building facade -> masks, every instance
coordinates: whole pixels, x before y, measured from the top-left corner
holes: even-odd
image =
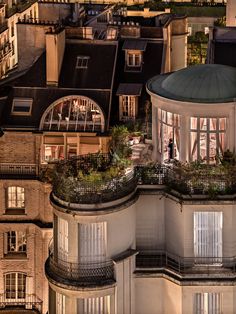
[[[148,20],[152,25],[147,25],[142,21],[125,20],[123,15],[110,21],[94,21],[91,14],[89,25],[83,25],[83,11],[79,12],[81,27],[49,21],[23,18],[19,20],[17,26],[19,57],[17,70],[1,82],[1,135],[0,139],[1,207],[1,247],[0,312],[18,313],[23,309],[34,314],[37,310],[42,313],[61,311],[73,314],[76,310],[91,312],[90,307],[95,307],[101,311],[126,311],[134,305],[130,291],[125,300],[117,302],[117,287],[114,275],[114,257],[119,268],[121,279],[124,266],[131,279],[134,268],[135,228],[134,209],[122,211],[118,210],[135,192],[132,184],[129,193],[125,190],[121,200],[117,199],[113,205],[118,209],[114,216],[111,210],[110,217],[106,212],[88,217],[78,214],[72,227],[70,215],[64,214],[50,201],[51,185],[46,181],[53,163],[75,156],[98,152],[107,153],[109,148],[109,127],[121,121],[134,120],[143,115],[144,103],[147,98],[144,83],[153,75],[167,70],[185,66],[185,54],[179,54],[179,43],[186,42],[186,19],[168,16]],[[78,257],[83,264],[103,263],[103,270],[96,275],[99,283],[94,297],[94,277],[85,269],[81,271],[88,280],[88,293],[75,289],[76,298],[65,298],[66,285],[58,289],[55,281],[50,287],[50,300],[48,300],[48,281],[45,276],[44,265],[48,257],[49,271],[48,278],[59,271],[57,261],[68,257],[66,262],[78,264]],[[113,246],[121,229],[116,230],[116,219],[121,220],[124,236],[118,247]],[[94,239],[100,243],[97,250],[86,253]],[[77,247],[84,244],[89,233],[88,246],[81,247],[84,255],[80,257]],[[77,266],[73,280],[81,282],[80,277],[81,273]],[[130,281],[121,283],[128,292]],[[133,226],[128,235],[124,235],[129,226],[130,222]],[[58,254],[56,260],[52,259],[57,249],[58,244]],[[55,231],[54,244],[49,244]],[[119,256],[123,251],[126,255],[125,260]],[[62,278],[67,279],[67,267]],[[73,242],[76,234],[82,237]],[[59,225],[52,230],[53,223]],[[176,60],[178,53],[182,58]],[[183,53],[186,47],[182,45]]]

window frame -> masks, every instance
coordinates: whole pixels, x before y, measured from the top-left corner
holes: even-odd
[[[135,120],[135,119],[137,116],[137,110],[138,100],[138,96],[130,95],[122,95],[120,96],[119,97],[120,108],[119,117],[120,121],[124,121]],[[124,114],[126,111],[127,115]],[[127,110],[124,110],[125,109]]]
[[[90,58],[89,56],[85,56],[79,55],[78,57],[77,55],[76,65],[76,69],[87,69],[88,67],[88,63]]]
[[[5,274],[4,275],[4,286],[5,298],[10,301],[10,300],[13,301],[20,302],[20,301],[24,302],[26,298],[26,284],[27,276],[25,273],[21,272],[10,272]],[[23,283],[22,286],[23,290],[19,289],[19,284],[22,279]],[[23,297],[19,298],[19,293],[23,293]],[[15,294],[15,297],[12,297],[13,294]],[[10,276],[8,279],[7,276]],[[9,286],[8,290],[7,287],[7,286]],[[16,278],[13,279],[13,276],[14,277]],[[9,298],[8,296],[9,293]]]
[[[25,214],[25,188],[20,186],[8,186],[6,189],[6,214],[15,214],[13,215],[21,214]],[[22,205],[17,206],[17,203],[16,206],[10,206],[9,202],[14,202],[19,203],[17,202],[22,202]],[[14,198],[11,200],[10,199],[10,195],[12,195],[15,194],[15,201]],[[15,188],[15,190],[14,192],[10,192],[9,190]],[[20,197],[18,194],[20,194],[21,193],[22,200]],[[22,196],[23,194],[23,198]]]
[[[125,71],[130,72],[136,71],[134,72],[140,72],[142,68],[143,58],[143,52],[140,50],[126,50],[125,53]],[[138,62],[135,61],[139,60],[138,61]]]
[[[27,255],[27,235],[26,231],[22,231],[18,230],[17,231],[13,230],[11,230],[4,233],[4,257],[14,257],[12,258],[19,257],[26,257]],[[12,250],[8,248],[12,245],[15,245],[16,249],[17,250]],[[23,248],[23,250],[19,250],[20,244]]]
[[[201,160],[201,159],[207,163],[214,163],[217,161],[212,159],[210,149],[211,135],[215,135],[215,140],[216,144],[215,149],[215,156],[222,154],[227,146],[226,139],[227,141],[227,131],[228,121],[227,117],[198,117],[190,116],[190,143],[189,160],[193,161],[197,160]],[[205,136],[206,148],[205,146],[206,152],[206,156],[202,159],[201,150],[201,136]],[[222,134],[224,137],[224,147],[221,147],[221,138]],[[211,124],[213,124],[213,118],[215,121],[215,128],[211,130]],[[224,120],[224,128],[221,127],[221,124]],[[195,142],[193,144],[193,138],[195,138]],[[205,124],[203,123],[205,119]]]

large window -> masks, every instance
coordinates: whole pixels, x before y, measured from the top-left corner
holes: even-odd
[[[20,253],[22,254],[26,254],[26,232],[22,231],[9,231],[4,234],[4,250],[6,255],[16,254]]]
[[[41,129],[45,130],[58,131],[89,131],[104,132],[104,116],[101,110],[97,104],[89,98],[82,96],[70,96],[60,100],[47,110],[41,121]]]
[[[7,188],[7,213],[8,211],[13,213],[14,212],[15,214],[24,212],[25,202],[25,191],[23,187],[12,186]]]
[[[222,313],[221,308],[221,294],[219,293],[196,293],[194,296],[194,314],[220,314]]]
[[[16,300],[24,300],[26,296],[26,275],[22,273],[8,273],[10,274],[5,274],[5,293],[6,299]]]
[[[48,162],[56,160],[64,159],[64,145],[44,145],[44,149],[43,154],[44,152],[43,161]]]
[[[132,96],[122,95],[124,96],[120,96],[120,120],[134,120],[137,114],[137,96]]]
[[[79,224],[79,239],[80,261],[81,263],[94,262],[104,261],[106,258],[106,223],[104,222],[98,222],[100,223]]]
[[[222,262],[222,239],[223,217],[223,212],[194,212],[194,252],[195,260],[197,264],[218,264]]]
[[[168,146],[171,139],[173,143],[173,158],[179,159],[180,135],[180,115],[176,114],[159,109],[158,110],[158,135],[159,147],[159,151],[163,157],[164,161],[169,159],[168,152]]]
[[[226,118],[203,118],[191,117],[190,121],[191,137],[191,149],[190,160],[202,160],[208,163],[214,163],[217,155],[222,154],[226,147]]]
[[[77,300],[77,313],[80,314],[111,314],[111,306],[110,304],[111,302],[109,294],[108,296],[94,298],[78,299]]]

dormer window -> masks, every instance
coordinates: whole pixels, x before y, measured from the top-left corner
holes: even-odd
[[[31,115],[31,114],[33,99],[27,98],[29,99],[19,98],[14,98],[13,101],[12,105],[12,109],[11,114],[14,115],[21,115],[26,116]]]
[[[88,62],[90,58],[89,56],[77,56],[76,69],[84,69],[88,68]]]
[[[147,42],[146,41],[138,40],[126,40],[123,45],[123,48],[121,49],[125,50],[125,71],[141,71],[142,69],[143,57],[143,53],[146,49]]]

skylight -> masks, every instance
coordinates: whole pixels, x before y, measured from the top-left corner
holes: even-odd
[[[76,69],[86,69],[88,66],[88,62],[90,58],[89,56],[77,56]]]
[[[14,115],[31,115],[31,114],[33,99],[18,98],[14,98],[13,101],[12,105],[12,109],[11,114]]]

